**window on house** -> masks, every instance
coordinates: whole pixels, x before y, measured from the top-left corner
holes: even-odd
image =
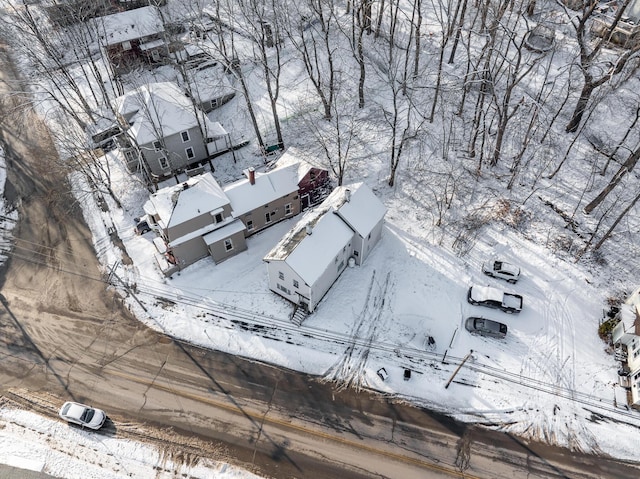
[[[291,294],[290,290],[278,283],[277,284],[277,289],[278,289],[289,295]]]
[[[291,208],[291,203],[287,203],[289,204],[285,204],[284,211],[285,211],[285,215],[290,215],[292,211]]]
[[[158,159],[160,166],[163,170],[165,170],[169,169],[169,164],[167,158],[163,157],[165,156],[160,156]]]
[[[162,145],[160,141],[154,141],[153,144],[154,150],[157,151],[161,151],[162,149]]]
[[[265,205],[264,206],[265,209],[269,208],[269,204],[267,204]]]
[[[316,177],[316,172],[313,170],[311,170],[310,173],[310,177],[311,181],[314,181]]]
[[[265,221],[266,223],[270,223],[271,221],[271,213],[266,213],[265,216]]]
[[[133,49],[130,41],[123,41],[121,45],[123,50],[125,51]]]
[[[248,231],[252,231],[254,228],[253,221],[251,220],[247,220],[246,222],[246,226]]]
[[[359,252],[356,250],[355,249],[353,253],[355,257],[358,257],[359,256]]]
[[[226,252],[227,251],[229,251],[233,249],[233,244],[232,240],[228,238],[229,239],[225,239],[224,243]]]
[[[185,152],[188,159],[193,159],[195,156],[193,148],[189,147],[185,149]]]
[[[293,282],[294,289],[295,288],[299,288],[299,283],[298,281],[294,279]]]
[[[128,163],[130,163],[137,162],[139,158],[137,151],[133,149],[129,149],[125,151],[125,157]]]
[[[282,272],[280,272],[279,271],[278,276],[280,280],[284,280],[284,273]]]
[[[218,213],[214,216],[215,222],[215,223],[219,223],[223,221],[223,215],[222,213]]]
[[[188,131],[184,131],[180,133],[181,137],[183,142],[187,142],[191,140],[190,139],[189,132]]]

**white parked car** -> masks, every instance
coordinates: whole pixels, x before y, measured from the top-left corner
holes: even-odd
[[[82,404],[74,402],[65,402],[59,412],[59,416],[66,421],[96,430],[101,428],[104,424],[107,417],[104,411]]]
[[[502,310],[507,313],[518,313],[522,310],[523,302],[523,297],[520,295],[503,291],[497,288],[474,285],[469,288],[467,299],[470,304],[483,306]]]
[[[515,284],[518,280],[520,276],[520,268],[516,266],[506,262],[498,260],[494,260],[483,264],[482,269],[483,273],[489,276],[505,280],[510,283]]]

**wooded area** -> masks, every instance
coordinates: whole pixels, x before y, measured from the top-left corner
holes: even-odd
[[[395,189],[401,170],[406,195],[424,206],[426,219],[417,222],[443,231],[432,235],[434,242],[450,241],[461,255],[472,245],[475,230],[492,220],[525,230],[532,217],[526,203],[539,197],[561,211],[561,222],[576,233],[564,250],[578,259],[599,249],[634,211],[640,190],[635,170],[640,154],[638,91],[639,42],[633,38],[620,45],[613,40],[635,0],[618,1],[612,15],[604,15],[613,2],[572,2],[573,9],[557,1],[397,0],[223,0],[213,3],[203,0],[187,0],[160,7],[168,53],[160,64],[174,66],[184,85],[193,85],[191,70],[181,54],[187,35],[208,59],[223,64],[235,84],[251,121],[256,144],[263,152],[271,143],[281,148],[300,143],[300,131],[340,185],[346,177],[361,173],[370,156],[387,161],[386,184]],[[84,172],[96,188],[110,192],[109,172],[85,137],[89,127],[104,117],[115,117],[113,99],[138,84],[135,73],[123,75],[110,71],[107,79],[99,46],[100,15],[119,7],[109,1],[99,10],[92,1],[73,0],[73,8],[56,7],[54,15],[36,1],[13,6],[2,20],[3,35],[15,41],[15,55],[34,74],[24,80],[39,100],[56,103],[50,119],[57,125],[54,134],[69,168]],[[283,109],[287,89],[282,82],[283,73],[295,68],[304,74],[308,95]],[[256,113],[256,81],[269,105],[269,117]],[[549,47],[538,48],[535,36],[543,32]],[[564,177],[565,169],[578,166],[579,173]],[[627,223],[627,233],[635,233],[636,220]],[[570,177],[578,182],[558,187]]]

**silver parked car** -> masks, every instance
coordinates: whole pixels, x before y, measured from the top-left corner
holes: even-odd
[[[96,430],[101,428],[104,424],[107,417],[104,411],[82,404],[74,402],[65,402],[59,412],[59,416],[66,421]]]
[[[507,325],[496,321],[480,317],[468,317],[465,323],[465,327],[470,333],[499,338],[504,338],[507,333]]]

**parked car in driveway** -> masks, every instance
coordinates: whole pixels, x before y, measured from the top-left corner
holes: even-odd
[[[96,430],[101,428],[104,424],[107,416],[103,410],[91,407],[80,403],[72,402],[65,402],[59,412],[59,416],[66,421],[85,427]]]
[[[504,338],[507,333],[507,325],[499,322],[481,317],[468,317],[465,323],[465,327],[469,332],[485,336],[500,338]]]
[[[510,283],[515,284],[518,280],[520,276],[520,268],[510,263],[499,260],[493,260],[482,264],[482,269],[483,273],[491,277],[502,279]]]
[[[469,303],[475,305],[479,305],[492,308],[499,309],[507,313],[518,313],[522,310],[523,300],[523,296],[513,293],[509,293],[493,287],[473,285],[469,289],[467,298]]]

